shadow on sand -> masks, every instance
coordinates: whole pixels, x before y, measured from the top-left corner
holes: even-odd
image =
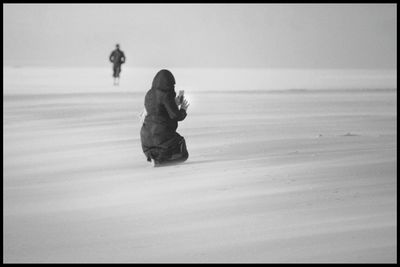
[[[188,160],[188,161],[176,163],[167,163],[157,166],[157,168],[172,166],[187,165],[192,165],[206,163],[216,162],[216,160],[193,160],[195,161]]]
[[[190,160],[182,163],[182,164],[186,165],[190,164],[188,165],[194,164],[209,163],[215,162],[219,160],[212,159],[214,160],[196,160],[192,161]]]

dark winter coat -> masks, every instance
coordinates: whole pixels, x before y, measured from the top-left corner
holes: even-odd
[[[124,52],[118,49],[115,49],[111,54],[109,58],[110,61],[115,65],[120,65],[124,63],[125,63],[125,57]]]
[[[167,70],[160,70],[154,78],[151,89],[146,94],[144,103],[147,113],[141,131],[141,136],[142,148],[148,160],[151,158],[161,161],[169,158],[178,148],[183,139],[176,131],[178,126],[178,121],[184,120],[187,115],[185,109],[178,109],[175,100],[176,95],[175,88],[175,79],[171,72]]]

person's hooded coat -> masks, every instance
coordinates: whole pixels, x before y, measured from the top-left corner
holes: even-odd
[[[175,79],[171,72],[167,70],[161,70],[156,75],[153,80],[151,89],[146,93],[144,105],[147,113],[141,131],[141,139],[143,151],[149,160],[149,158],[159,158],[168,157],[176,147],[182,138],[176,131],[178,125],[178,121],[184,120],[187,115],[185,109],[179,109],[175,101],[176,94],[175,89]]]

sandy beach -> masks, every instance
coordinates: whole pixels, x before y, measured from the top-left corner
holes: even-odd
[[[106,77],[109,84],[99,86],[97,92],[83,77],[56,90],[43,79],[29,83],[14,76],[5,82],[3,103],[3,262],[53,262],[57,263],[98,262],[205,262],[264,262],[268,263],[339,262],[367,263],[378,262],[397,262],[397,112],[396,89],[334,89],[264,90],[258,87],[235,90],[191,90],[186,91],[191,102],[186,120],[179,124],[178,132],[186,138],[189,154],[188,162],[174,166],[154,168],[147,162],[141,150],[139,131],[141,127],[138,116],[143,107],[143,98],[147,87],[133,90],[122,80],[121,88],[113,89],[110,75]],[[26,89],[18,91],[10,85]],[[124,71],[121,78],[129,76]]]

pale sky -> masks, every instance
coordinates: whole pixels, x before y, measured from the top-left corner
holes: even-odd
[[[396,4],[185,4],[44,4],[3,4],[3,66],[20,66],[30,65],[41,66],[86,66],[109,67],[108,57],[117,42],[127,57],[126,67],[216,67],[249,68],[254,67],[277,68],[356,68],[397,69],[397,19]]]

